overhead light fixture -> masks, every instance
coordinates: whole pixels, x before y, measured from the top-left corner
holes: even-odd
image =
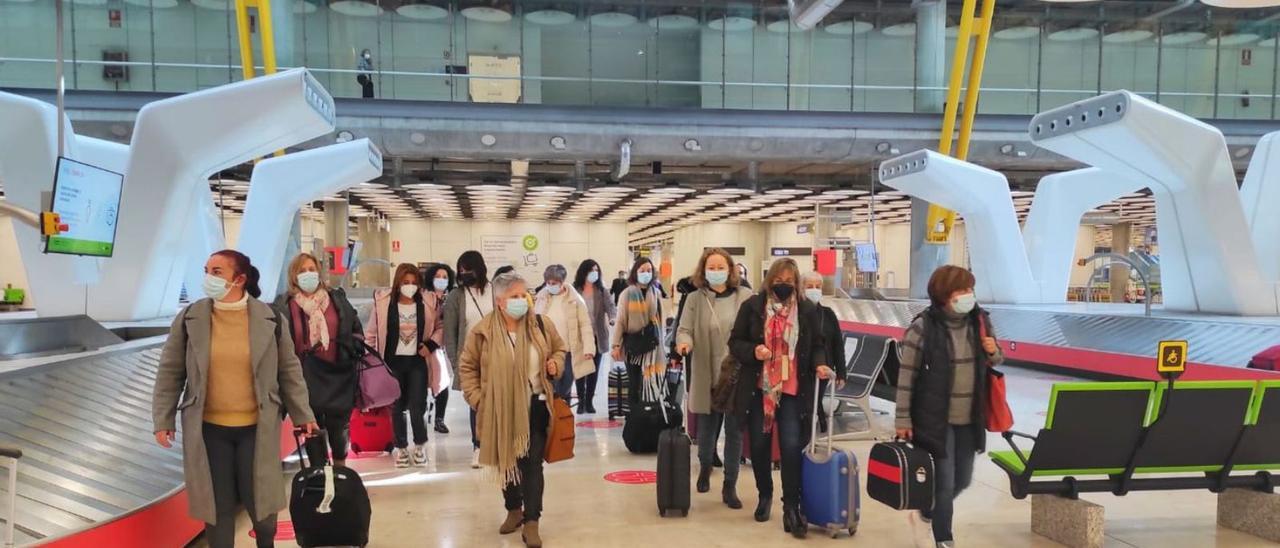
[[[466,186],[467,192],[479,191],[477,192],[494,191],[500,192],[503,191],[510,191],[511,187],[509,184],[496,181],[492,179],[484,179],[481,184],[471,185]]]
[[[395,9],[396,13],[406,18],[418,20],[439,20],[449,17],[449,12],[447,7],[443,7],[434,3],[418,0],[407,0]]]
[[[834,9],[842,4],[844,0],[795,0],[790,3],[790,17],[800,30],[808,30],[813,28]]]
[[[1261,39],[1260,35],[1252,33],[1233,33],[1231,34],[1224,34],[1216,38],[1210,39],[1206,42],[1206,46],[1215,47],[1219,45],[1224,46],[1237,46],[1249,44],[1257,41]]]
[[[1140,42],[1151,38],[1154,34],[1152,31],[1144,29],[1128,29],[1105,34],[1102,42],[1114,44],[1123,44]]]
[[[858,20],[850,20],[833,23],[824,27],[823,30],[829,34],[846,36],[851,35],[861,35],[874,29],[874,25],[869,22]]]
[[[1014,144],[1007,143],[1000,146],[999,149],[1000,153],[1006,155],[1012,155],[1015,149]]]
[[[307,15],[315,13],[319,10],[318,4],[322,3],[323,0],[299,0],[294,2],[292,10],[295,15]],[[138,1],[146,1],[144,0],[135,0]]]
[[[613,11],[593,14],[589,18],[590,23],[596,26],[610,28],[616,28],[627,27],[635,24],[638,20],[633,14],[623,12]]]
[[[543,9],[530,12],[525,14],[525,19],[530,22],[540,25],[547,26],[557,26],[575,22],[576,16],[572,13],[557,9]]]
[[[192,5],[205,9],[221,11],[230,11],[232,8],[232,0],[191,0]]]
[[[1280,3],[1274,0],[1200,0],[1205,4],[1215,7],[1233,9],[1249,9],[1268,8],[1280,6]]]
[[[702,149],[701,144],[695,139],[691,138],[686,140],[683,144],[683,146],[686,151],[693,152],[701,151]]]
[[[1001,40],[1022,40],[1037,37],[1040,33],[1040,26],[1023,25],[1005,28],[997,31],[992,34],[993,38]]]
[[[670,13],[650,18],[649,25],[654,28],[660,30],[689,30],[698,28],[699,24],[697,19],[688,15],[676,13]]]
[[[1074,27],[1055,31],[1046,36],[1048,40],[1056,42],[1068,42],[1084,40],[1095,37],[1099,34],[1099,30],[1091,27]]]
[[[561,136],[554,136],[550,139],[549,143],[552,148],[556,150],[562,151],[567,148],[567,142],[565,138]]]
[[[738,32],[747,31],[753,29],[757,24],[755,20],[751,18],[738,16],[728,16],[711,20],[708,24],[708,27],[713,30],[725,32]]]
[[[1240,147],[1234,151],[1233,156],[1238,159],[1242,159],[1250,154],[1252,150],[1251,148],[1246,146],[1247,147]]]
[[[590,188],[588,193],[595,194],[628,194],[634,192],[635,188],[624,185],[620,183],[615,183],[609,182]]]
[[[1199,42],[1203,40],[1207,37],[1206,33],[1199,31],[1182,31],[1163,35],[1160,40],[1163,45],[1185,45]]]
[[[480,140],[483,145],[487,147],[493,147],[496,143],[496,137],[491,134],[485,134],[481,136]]]
[[[511,13],[502,9],[486,6],[473,6],[464,8],[460,12],[465,18],[479,22],[498,23],[504,23],[510,21],[512,17]]]
[[[913,22],[905,22],[886,27],[881,30],[881,33],[887,36],[896,37],[907,37],[914,36],[916,32],[916,24]]]
[[[351,141],[354,139],[353,133],[347,130],[341,130],[336,134],[335,141],[339,143],[343,143]]]
[[[376,17],[382,14],[383,10],[375,1],[365,0],[333,0],[329,3],[329,7],[334,11],[341,14],[354,17]]]
[[[766,30],[771,33],[784,34],[789,32],[792,30],[801,31],[805,30],[793,25],[790,19],[783,18],[783,19],[776,20],[771,22],[766,25]]]
[[[766,190],[764,194],[774,196],[798,196],[810,194],[812,191],[807,189],[798,187],[793,182],[783,182],[785,183],[780,183]]]
[[[124,0],[128,4],[145,7],[149,7],[159,9],[168,9],[177,7],[179,3],[178,0]],[[314,11],[314,6],[312,6],[312,10]]]
[[[656,188],[650,189],[649,193],[660,194],[666,194],[683,195],[695,193],[696,189],[680,185],[679,182],[668,182]]]

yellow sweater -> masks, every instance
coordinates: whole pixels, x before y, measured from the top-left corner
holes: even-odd
[[[258,405],[252,368],[249,338],[249,320],[247,298],[236,303],[215,302],[211,317],[210,354],[204,421],[221,426],[236,427],[257,425]]]

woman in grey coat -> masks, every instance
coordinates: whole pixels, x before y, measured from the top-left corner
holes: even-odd
[[[226,249],[215,254],[207,261],[204,291],[210,297],[191,304],[176,317],[161,355],[153,394],[153,417],[156,442],[170,448],[175,438],[177,412],[182,411],[184,470],[190,517],[206,523],[205,534],[211,548],[233,548],[238,506],[248,509],[259,547],[272,547],[276,528],[276,513],[286,506],[284,483],[280,467],[282,409],[310,436],[317,430],[301,368],[287,326],[270,306],[259,301],[258,272],[243,254]]]
[[[459,256],[456,266],[458,277],[458,286],[446,295],[443,314],[444,330],[444,347],[450,364],[453,369],[453,389],[461,390],[458,366],[460,353],[464,346],[470,329],[481,323],[482,318],[494,310],[494,301],[490,289],[487,266],[482,255],[478,251],[469,250]],[[472,468],[479,468],[479,442],[476,432],[476,411],[473,407],[470,411],[470,423],[473,447]]]
[[[586,259],[579,265],[572,285],[586,301],[588,314],[591,322],[596,346],[594,354],[595,372],[576,380],[579,399],[578,414],[593,414],[597,412],[594,404],[600,371],[602,356],[609,348],[609,328],[614,325],[618,313],[613,297],[606,291],[601,278],[602,272],[598,263],[591,259]]]
[[[740,285],[738,270],[728,252],[719,248],[705,250],[690,281],[698,289],[689,295],[676,333],[676,352],[689,357],[689,410],[696,415],[698,451],[700,470],[697,481],[697,492],[704,493],[710,491],[710,477],[721,426],[725,429],[724,480],[721,499],[732,509],[743,508],[736,489],[742,446],[742,428],[736,415],[717,412],[711,408],[711,388],[717,381],[722,363],[729,355],[728,341],[740,306],[751,296],[751,292]]]

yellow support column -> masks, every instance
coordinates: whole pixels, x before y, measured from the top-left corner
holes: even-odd
[[[276,74],[277,70],[270,0],[235,0],[235,9],[243,79],[250,80],[256,76],[256,72],[253,54],[249,8],[256,8],[260,27],[262,53],[264,62],[264,75]],[[274,153],[275,156],[284,156],[284,150],[279,150]]]

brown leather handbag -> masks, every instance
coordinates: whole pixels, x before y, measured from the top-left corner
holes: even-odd
[[[568,402],[563,398],[556,396],[551,401],[552,421],[551,431],[548,437],[544,453],[544,460],[547,464],[572,459],[574,455],[575,437],[575,418]]]
[[[740,375],[740,368],[738,362],[730,355],[726,355],[720,364],[720,371],[716,382],[711,389],[711,407],[713,411],[720,413],[731,413],[735,411],[738,384]]]

